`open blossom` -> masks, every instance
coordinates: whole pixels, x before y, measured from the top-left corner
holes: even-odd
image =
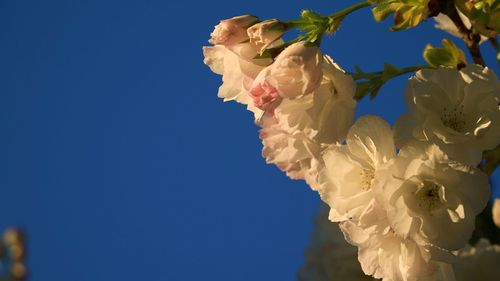
[[[221,20],[219,24],[215,26],[214,30],[211,34],[211,38],[209,42],[215,45],[220,45],[229,46],[244,42],[249,39],[247,33],[247,28],[259,21],[259,19],[253,16],[249,15],[244,15],[235,17],[229,19]]]
[[[360,117],[350,129],[346,141],[346,145],[329,147],[323,154],[324,165],[319,173],[319,181],[322,199],[331,207],[330,218],[333,221],[358,220],[368,207],[369,203],[373,198],[372,187],[376,184],[379,170],[395,157],[396,153],[391,127],[381,118],[369,115]]]
[[[311,244],[305,251],[305,263],[298,273],[298,281],[374,281],[371,277],[364,274],[359,265],[357,252],[357,248],[348,244],[339,228],[338,224],[328,221],[328,214],[329,206],[323,205],[319,214],[315,219],[315,226]]]
[[[263,155],[267,162],[275,164],[292,178],[297,179],[305,179],[313,189],[317,189],[316,179],[319,168],[322,164],[320,154],[325,146],[338,144],[345,138],[348,129],[352,123],[356,103],[353,99],[355,88],[355,84],[351,77],[347,75],[326,56],[322,64],[324,76],[320,85],[313,93],[294,99],[283,99],[266,120],[262,125],[260,136],[264,145]]]
[[[258,74],[261,71],[273,61],[269,59],[253,59],[257,54],[253,48],[248,42],[227,47],[220,45],[205,47],[203,48],[204,58],[204,63],[208,65],[214,73],[221,75],[223,82],[218,91],[218,96],[226,101],[233,100],[243,104],[247,105],[248,109],[254,113],[256,119],[262,115],[262,111],[255,106],[253,101],[250,97],[248,93],[251,84]]]
[[[449,156],[454,159],[472,165],[476,165],[480,162],[483,151],[492,149],[500,143],[500,82],[491,70],[477,65],[469,65],[460,71],[452,68],[441,68],[434,70],[422,70],[409,80],[405,96],[406,102],[409,108],[409,112],[398,119],[395,126],[396,134],[396,146],[401,147],[413,138],[423,141],[428,141],[436,144]]]
[[[264,126],[261,130],[259,136],[262,140],[263,146],[262,154],[268,163],[274,163],[292,179],[304,179],[309,186],[313,189],[317,189],[316,178],[316,172],[319,164],[318,160],[321,150],[321,146],[309,138],[303,132],[291,130],[290,128],[282,127],[282,124],[274,123],[275,124]]]
[[[500,279],[500,245],[491,245],[487,239],[480,239],[475,246],[468,246],[465,248],[460,250],[456,253],[459,258],[453,266],[457,281],[468,281],[472,280],[491,281],[496,281]]]
[[[251,43],[255,48],[258,53],[261,54],[274,42],[279,39],[283,35],[284,31],[284,24],[275,19],[271,19],[255,24],[247,29],[247,33]]]
[[[347,241],[351,244],[358,247],[358,259],[365,274],[387,281],[453,281],[453,271],[448,263],[450,255],[437,248],[419,245],[410,239],[406,239],[396,234],[389,224],[384,211],[376,201],[372,201],[370,204],[372,211],[367,213],[367,217],[361,217],[362,224],[358,224],[352,221],[345,221],[340,223],[340,227]]]
[[[374,192],[377,199],[386,208],[389,222],[397,235],[406,238],[411,238],[421,245],[432,245],[449,250],[455,250],[465,246],[475,226],[475,218],[486,206],[490,193],[490,189],[487,175],[475,168],[451,160],[435,145],[424,145],[417,142],[402,148],[389,172],[393,175],[382,185],[376,186]]]
[[[275,62],[261,71],[253,83],[250,90],[250,94],[259,108],[266,109],[269,103],[276,101],[279,98],[286,98],[293,99],[310,93],[317,89],[321,83],[323,75],[322,71],[323,55],[317,46],[310,45],[305,42],[298,42],[289,46],[278,55]]]

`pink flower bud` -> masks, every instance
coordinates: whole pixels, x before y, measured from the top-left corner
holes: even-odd
[[[317,46],[309,44],[305,42],[298,42],[287,47],[284,51],[279,54],[274,63],[270,66],[270,70],[266,80],[277,89],[281,97],[292,99],[312,92],[318,88],[321,82],[323,76],[323,72],[321,67],[322,57],[321,52]]]
[[[249,93],[256,107],[262,110],[268,111],[272,111],[277,103],[281,100],[281,98],[276,88],[263,79],[263,75],[259,73],[259,75],[253,83],[250,89]]]
[[[220,45],[229,46],[244,42],[249,39],[247,33],[247,28],[259,21],[256,17],[248,15],[243,15],[235,17],[229,19],[221,20],[219,24],[215,26],[214,30],[211,34],[211,38],[209,42],[215,45]]]
[[[272,19],[258,23],[248,28],[247,32],[250,42],[255,49],[261,55],[269,46],[283,35],[285,29],[283,23],[282,23],[275,19]]]

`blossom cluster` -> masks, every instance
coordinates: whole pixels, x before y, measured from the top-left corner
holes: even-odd
[[[263,144],[262,154],[268,163],[273,163],[291,178],[305,180],[329,206],[329,220],[338,223],[347,241],[358,248],[358,259],[365,274],[388,281],[454,280],[452,263],[456,260],[456,251],[465,247],[474,229],[476,216],[486,207],[490,194],[488,176],[476,167],[480,163],[483,151],[495,148],[500,142],[500,81],[490,69],[477,65],[469,65],[459,70],[455,68],[443,68],[420,70],[408,82],[405,98],[409,111],[398,119],[393,129],[382,117],[363,115],[354,122],[356,82],[315,44],[304,42],[286,43],[280,38],[285,28],[278,20],[261,21],[253,16],[240,16],[222,21],[215,28],[210,41],[214,46],[204,47],[205,62],[214,72],[223,76],[218,96],[226,101],[233,100],[244,105],[253,113],[255,122],[261,127],[259,136]],[[277,55],[263,56],[268,50],[279,50]]]
[[[345,243],[342,233],[337,225],[331,223],[328,219],[328,207],[322,206],[321,210],[315,220],[315,225],[311,245],[305,250],[305,263],[299,271],[298,276],[298,281],[353,281],[374,280],[363,273],[358,264],[356,248]],[[483,238],[478,241],[474,246],[468,245],[464,248],[454,252],[454,259],[453,268],[455,275],[457,281],[469,281],[473,280],[490,281],[496,281],[500,275],[500,269],[497,264],[500,264],[500,245],[491,245],[489,241]]]

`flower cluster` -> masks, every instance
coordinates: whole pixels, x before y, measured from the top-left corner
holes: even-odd
[[[325,147],[338,144],[343,141],[353,120],[356,103],[353,98],[355,91],[355,81],[347,74],[315,45],[303,42],[299,42],[289,45],[273,59],[261,58],[258,54],[273,46],[282,44],[279,22],[275,20],[259,22],[252,16],[241,16],[221,21],[212,34],[225,38],[221,40],[214,37],[209,41],[217,45],[204,48],[205,63],[216,73],[222,75],[223,82],[217,95],[225,101],[234,100],[245,105],[254,113],[255,121],[262,128],[259,135],[264,145],[262,153],[267,162],[275,164],[292,179],[305,179],[313,189],[317,189],[316,177],[322,162],[321,153]],[[245,24],[247,36],[241,36],[242,32],[228,32],[241,29],[242,18],[248,18],[242,22],[254,24]],[[228,33],[224,36],[218,35]]]
[[[363,274],[358,265],[357,252],[355,247],[343,243],[344,237],[336,224],[329,223],[328,218],[328,210],[324,205],[315,220],[315,226],[312,238],[312,242],[305,252],[305,262],[298,274],[298,280],[303,281],[336,281],[345,280],[350,281],[375,280]],[[500,268],[496,265],[500,264],[500,245],[491,245],[487,239],[481,239],[473,246],[468,244],[465,248],[452,252],[455,256],[453,266],[454,275],[457,281],[469,281],[473,280],[490,281],[496,281],[500,275]],[[436,278],[424,279],[421,280],[436,280]],[[451,280],[449,279],[438,279],[438,281],[443,280]]]
[[[287,45],[281,38],[285,25],[276,20],[260,21],[252,16],[242,16],[222,21],[215,29],[210,41],[214,46],[204,48],[205,62],[215,73],[222,75],[223,83],[219,90],[219,97],[241,103],[254,113],[255,122],[261,127],[259,135],[263,144],[263,155],[267,162],[275,164],[291,178],[305,180],[329,206],[329,220],[338,223],[347,241],[358,248],[358,259],[365,274],[388,281],[453,280],[454,252],[466,246],[475,225],[475,218],[485,207],[490,195],[488,176],[477,168],[483,152],[500,144],[500,82],[490,69],[471,64],[460,70],[453,68],[439,68],[419,71],[409,80],[405,96],[409,112],[400,117],[393,128],[380,117],[366,115],[353,122],[356,103],[353,97],[357,86],[352,77],[347,74],[314,44],[299,41]],[[276,55],[262,56],[267,50],[281,50]]]

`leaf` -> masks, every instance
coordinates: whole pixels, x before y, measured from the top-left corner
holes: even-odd
[[[356,99],[359,100],[368,94],[370,90],[370,82],[360,82],[362,83],[358,83],[357,86],[355,96]]]
[[[500,33],[500,0],[476,0],[472,1],[468,0],[455,0],[458,9],[470,20],[472,25],[476,31],[483,35],[487,37],[494,38]]]
[[[465,53],[457,47],[451,40],[447,39],[442,40],[443,47],[435,47],[430,44],[427,44],[422,55],[428,64],[435,67],[442,66],[447,66],[458,67],[459,65],[466,64]]]
[[[370,0],[370,3],[376,6],[372,9],[372,13],[376,21],[382,21],[392,14],[394,14],[394,26],[390,28],[393,31],[397,31],[407,29],[416,26],[430,15],[429,6],[429,0]]]
[[[395,76],[399,75],[401,72],[401,70],[394,66],[390,64],[386,63],[385,65],[384,63],[384,69],[382,75],[382,79],[383,81],[387,81],[394,77]]]

